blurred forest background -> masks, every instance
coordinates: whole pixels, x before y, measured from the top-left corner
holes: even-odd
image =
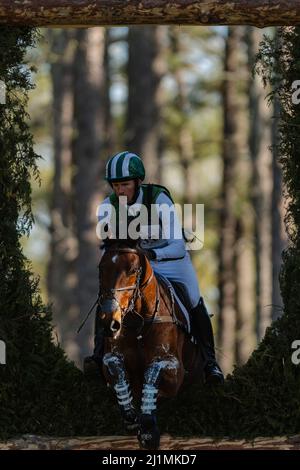
[[[219,363],[227,374],[246,361],[272,321],[282,314],[282,304],[278,280],[281,262],[281,253],[287,243],[283,225],[284,211],[281,172],[273,147],[277,134],[278,103],[267,106],[266,96],[271,90],[264,89],[260,78],[252,74],[259,45],[264,33],[276,38],[276,28],[260,29],[248,26],[216,27],[143,26],[81,29],[42,29],[39,47],[29,52],[28,60],[39,68],[34,77],[36,88],[30,95],[29,111],[36,152],[41,155],[39,162],[42,184],[33,183],[33,209],[35,224],[30,237],[23,239],[25,254],[32,260],[34,272],[41,277],[42,299],[52,305],[56,339],[80,368],[84,357],[92,352],[93,317],[77,336],[76,330],[97,297],[98,285],[99,240],[96,235],[96,207],[111,190],[103,180],[105,164],[109,156],[124,149],[136,152],[143,158],[147,173],[146,182],[157,182],[168,187],[177,203],[201,203],[205,205],[205,237],[203,250],[191,252],[202,293],[212,314]]]

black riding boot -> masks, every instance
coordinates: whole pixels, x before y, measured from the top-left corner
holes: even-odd
[[[212,325],[202,296],[197,306],[192,309],[191,314],[193,333],[201,349],[204,358],[205,364],[204,370],[206,383],[215,384],[219,384],[224,382],[224,377],[222,372],[216,361]]]
[[[93,355],[85,358],[83,366],[84,374],[89,377],[94,376],[99,376],[103,378],[102,369],[104,350],[104,331],[100,324],[98,313],[96,310],[95,321],[94,344],[94,348]]]

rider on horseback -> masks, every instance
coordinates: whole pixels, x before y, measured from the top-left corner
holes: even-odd
[[[173,229],[171,234],[168,230],[168,238],[163,238],[164,227],[160,216],[160,229],[159,236],[154,239],[145,239],[141,242],[141,246],[151,263],[153,271],[162,275],[181,288],[185,293],[189,303],[189,309],[193,328],[192,332],[200,346],[205,362],[205,379],[207,383],[223,383],[224,379],[222,372],[216,361],[215,354],[213,333],[210,318],[200,293],[196,274],[184,242],[183,237],[174,236],[174,233],[181,233],[180,225],[175,212],[172,210],[172,221]],[[174,204],[168,190],[162,186],[146,184],[141,184],[145,177],[145,169],[142,161],[136,154],[125,151],[114,155],[108,162],[106,166],[106,179],[113,189],[113,193],[103,201],[100,207],[114,207],[118,213],[121,195],[127,197],[127,213],[129,217],[134,215],[133,209],[143,204],[149,208],[151,203],[157,206],[166,205],[172,208]],[[103,330],[99,327],[96,313],[95,330],[95,346],[93,355],[84,359],[84,367],[85,374],[95,366],[102,366],[104,337]],[[100,209],[99,222],[104,217]]]

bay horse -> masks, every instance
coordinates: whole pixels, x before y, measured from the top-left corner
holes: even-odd
[[[105,335],[105,347],[103,361],[103,373],[108,384],[114,388],[123,420],[127,430],[136,430],[140,448],[155,449],[159,448],[160,436],[156,417],[158,397],[175,397],[187,376],[191,383],[203,374],[203,361],[199,348],[191,341],[191,337],[184,330],[186,326],[186,320],[169,288],[156,277],[149,261],[136,242],[112,240],[104,244],[105,250],[99,265],[99,296],[97,313]],[[140,413],[137,413],[134,403],[140,403]]]

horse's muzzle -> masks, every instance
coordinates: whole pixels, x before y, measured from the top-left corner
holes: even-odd
[[[116,299],[105,299],[99,306],[97,312],[100,322],[104,328],[105,336],[112,337],[116,336],[121,327],[120,322],[113,317],[118,316],[118,312],[120,312],[120,305]]]
[[[120,306],[117,300],[115,299],[105,299],[100,305],[100,307],[98,312],[100,316],[100,318],[104,319],[106,315],[112,315],[112,314],[120,309]]]

